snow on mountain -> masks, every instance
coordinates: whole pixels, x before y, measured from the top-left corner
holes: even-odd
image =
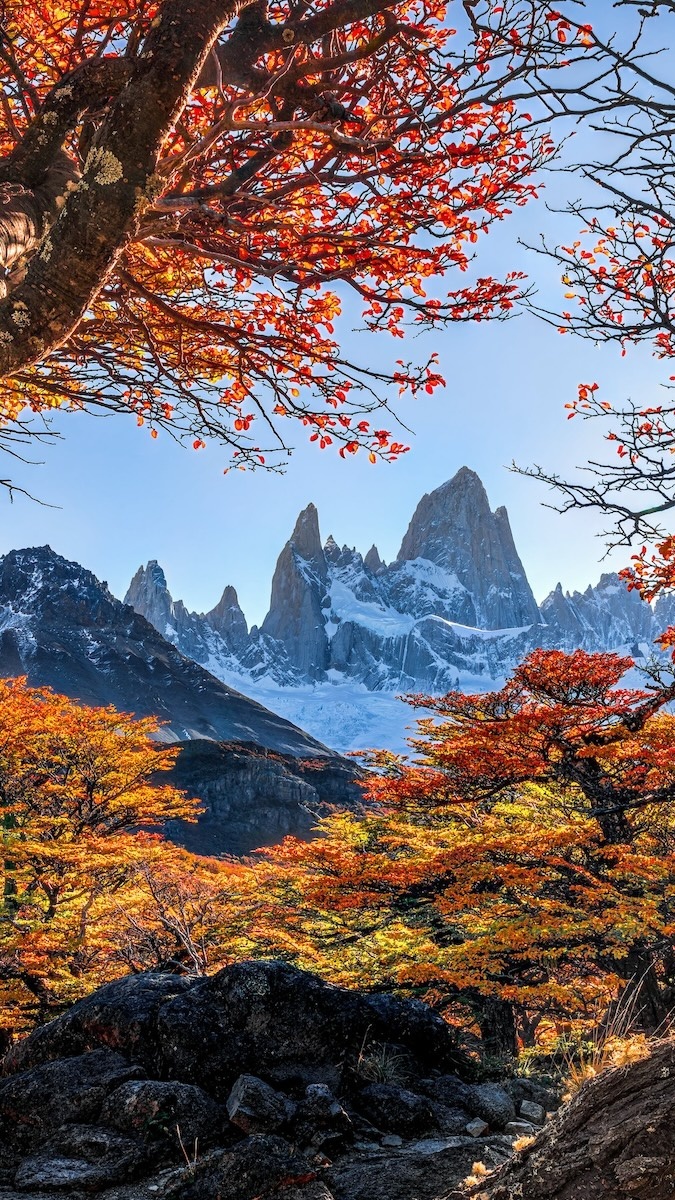
[[[184,653],[214,674],[341,752],[376,745],[400,750],[416,713],[395,697],[414,692],[440,693],[454,688],[479,691],[498,686],[523,656],[537,646],[623,651],[644,658],[664,621],[667,600],[655,611],[611,573],[583,593],[565,593],[560,584],[538,608],[514,543],[506,509],[491,510],[483,484],[474,472],[463,467],[452,479],[420,500],[394,562],[386,565],[373,545],[364,558],[356,549],[338,545],[331,535],[322,545],[317,509],[311,504],[301,514],[278,560],[272,583],[270,607],[261,628],[248,628],[233,587],[226,587],[220,603],[207,614],[190,613],[180,601],[173,601],[160,565],[153,561],[134,575],[126,600]]]

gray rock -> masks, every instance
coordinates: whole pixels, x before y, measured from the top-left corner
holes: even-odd
[[[311,503],[299,516],[290,540],[281,552],[273,577],[270,608],[261,628],[262,634],[282,644],[290,664],[305,678],[322,679],[328,666],[329,647],[322,602],[324,598],[328,573],[326,559],[320,540],[317,509]]]
[[[121,1084],[142,1074],[139,1068],[131,1065],[122,1055],[107,1049],[98,1049],[87,1053],[37,1066],[0,1082],[0,1131],[3,1141],[25,1147],[36,1146],[52,1131],[65,1122],[88,1122],[96,1119],[107,1096]]]
[[[304,1190],[316,1181],[317,1172],[306,1157],[294,1151],[284,1139],[275,1135],[254,1135],[237,1144],[230,1151],[216,1152],[197,1163],[196,1168],[166,1193],[173,1200],[257,1200],[261,1197],[275,1198],[278,1192],[285,1197],[286,1189],[297,1188],[299,1199],[305,1200],[312,1194]]]
[[[540,619],[538,609],[514,544],[506,511],[503,507],[492,514],[484,487],[476,473],[463,466],[453,478],[420,501],[402,542],[397,562],[426,560],[442,568],[459,581],[461,604],[456,616],[446,615],[467,625],[490,629],[521,627],[538,623]]]
[[[311,1146],[329,1154],[339,1151],[352,1136],[352,1123],[347,1113],[328,1087],[322,1084],[312,1084],[307,1087],[304,1098],[298,1103],[293,1125],[293,1136],[300,1146]]]
[[[475,1117],[466,1126],[466,1131],[471,1137],[476,1138],[482,1137],[484,1135],[489,1131],[489,1124],[479,1117]]]
[[[426,1132],[436,1127],[432,1108],[428,1100],[397,1085],[389,1083],[373,1083],[361,1090],[356,1101],[359,1111],[378,1128],[388,1133],[398,1134],[402,1137],[409,1138]]]
[[[116,1074],[116,1087],[127,1078],[143,1078],[145,1073],[138,1068],[131,1070],[128,1058],[153,1069],[157,1062],[155,1029],[159,1009],[179,995],[189,991],[193,983],[186,978],[164,973],[148,973],[124,976],[100,988],[75,1004],[66,1012],[13,1045],[3,1060],[2,1067],[5,1075],[13,1075],[59,1058],[71,1060],[71,1064],[60,1063],[58,1070],[72,1072],[76,1066],[72,1059],[89,1051],[99,1051],[99,1058],[82,1060],[82,1071],[90,1072],[98,1062],[102,1071],[107,1071],[106,1062],[115,1073],[126,1069],[127,1075]],[[128,1059],[123,1059],[113,1051],[112,1047],[123,1047]],[[100,1056],[101,1047],[109,1047],[108,1058]],[[6,1085],[0,1083],[0,1097]],[[43,1082],[35,1086],[45,1091]]]
[[[383,1147],[396,1148],[403,1146],[403,1140],[399,1135],[393,1134],[387,1134],[381,1138],[381,1144]]]
[[[74,1125],[64,1127],[35,1154],[23,1160],[15,1174],[15,1185],[20,1189],[34,1188],[39,1191],[51,1189],[73,1191],[79,1189],[90,1191],[126,1181],[137,1169],[144,1159],[143,1151],[137,1142],[100,1127]]]
[[[364,1159],[360,1157],[345,1158],[324,1171],[323,1177],[335,1200],[438,1200],[449,1195],[469,1174],[477,1157],[478,1148],[475,1139],[466,1136],[447,1139],[416,1143],[398,1150],[381,1151]],[[486,1138],[480,1144],[480,1157],[492,1166],[503,1160],[508,1152],[500,1138]]]
[[[167,1065],[164,1073],[202,1087],[217,1100],[226,1100],[239,1074],[256,1074],[285,1092],[312,1083],[325,1083],[333,1090],[338,1086],[347,1065],[355,1068],[364,1039],[392,1038],[410,1053],[418,1066],[455,1058],[455,1039],[448,1025],[423,1005],[381,996],[375,998],[338,988],[282,962],[238,962],[210,977],[196,982],[189,991],[162,1007],[157,1017],[158,1060]]]
[[[474,1088],[453,1074],[444,1074],[434,1078],[418,1080],[416,1084],[416,1090],[433,1101],[438,1102],[451,1109],[455,1108],[467,1110],[470,1114],[474,1111],[471,1106],[473,1102],[474,1094]]]
[[[539,1104],[548,1112],[558,1111],[562,1102],[562,1089],[556,1087],[551,1083],[527,1076],[515,1076],[504,1084],[517,1107],[522,1100],[529,1100]]]
[[[435,1121],[438,1128],[445,1135],[456,1136],[462,1134],[471,1118],[471,1113],[462,1107],[450,1106],[431,1100],[430,1102]]]
[[[488,1122],[492,1130],[502,1130],[507,1123],[515,1119],[516,1115],[515,1107],[511,1097],[504,1087],[495,1083],[484,1083],[473,1087],[470,1104],[470,1112]]]
[[[519,1115],[528,1121],[539,1126],[543,1125],[546,1119],[546,1112],[542,1105],[536,1103],[528,1100],[520,1101],[519,1108]]]
[[[517,1120],[508,1123],[504,1130],[505,1134],[516,1137],[533,1136],[538,1132],[537,1128],[529,1122],[524,1120]]]
[[[290,1122],[296,1111],[296,1106],[289,1099],[255,1076],[243,1073],[236,1081],[227,1100],[226,1107],[230,1121],[247,1135],[269,1133],[274,1133]]]
[[[197,1142],[202,1149],[209,1145],[218,1135],[222,1135],[226,1119],[223,1110],[200,1088],[184,1083],[149,1080],[125,1083],[109,1095],[102,1108],[100,1118],[101,1123],[121,1132],[132,1133],[149,1143],[159,1143],[173,1148],[176,1154],[182,1155],[180,1142],[189,1150]]]

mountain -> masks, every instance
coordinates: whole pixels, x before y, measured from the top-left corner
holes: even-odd
[[[140,715],[155,715],[165,722],[163,740],[192,743],[181,755],[174,773],[181,785],[207,802],[207,810],[198,827],[184,827],[179,839],[209,853],[243,851],[288,833],[307,833],[323,803],[351,803],[361,796],[353,781],[357,769],[304,731],[216,678],[164,637],[146,618],[118,600],[92,573],[43,547],[10,552],[0,559],[0,676],[26,675],[32,685],[47,686],[87,704],[108,705]],[[197,637],[198,622],[191,623],[184,608],[167,600],[165,579],[156,564],[151,564],[142,579],[148,601],[154,598],[153,618],[196,650],[189,640],[191,629]],[[228,599],[214,610],[220,647],[234,626]]]
[[[191,613],[170,595],[164,575],[155,561],[138,570],[125,599],[177,646],[218,677],[252,695],[341,750],[375,744],[400,746],[411,711],[393,698],[398,692],[441,692],[454,688],[482,690],[499,684],[525,654],[537,646],[621,651],[644,657],[662,625],[668,600],[654,611],[612,573],[584,592],[565,593],[560,585],[538,607],[516,548],[505,507],[492,511],[485,489],[477,474],[464,466],[453,478],[419,500],[394,562],[384,563],[375,545],[363,556],[356,549],[339,545],[331,535],[322,543],[317,510],[312,503],[301,514],[278,560],[273,577],[269,610],[260,628],[248,628],[233,588],[228,586],[216,608],[205,614]]]

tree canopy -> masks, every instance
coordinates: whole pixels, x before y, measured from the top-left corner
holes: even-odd
[[[0,415],[7,438],[20,436],[30,415],[65,406],[133,411],[154,437],[161,426],[201,447],[209,435],[228,442],[238,465],[275,465],[286,457],[289,420],[296,419],[322,448],[334,443],[343,455],[365,447],[372,456],[395,457],[406,447],[370,415],[402,393],[432,391],[442,380],[435,360],[361,365],[344,354],[335,329],[346,296],[353,295],[366,329],[401,337],[406,323],[418,329],[506,315],[523,289],[520,271],[498,279],[468,271],[479,235],[536,194],[537,171],[552,155],[551,138],[526,109],[541,85],[541,75],[588,51],[588,34],[537,0],[512,0],[504,6],[437,0],[199,0],[125,0],[120,4],[74,0],[33,5],[5,0],[0,31],[0,262],[3,274],[0,308]]]
[[[674,875],[675,718],[662,712],[673,693],[619,687],[630,661],[615,655],[539,651],[529,655],[499,692],[410,698],[434,715],[423,718],[412,744],[418,755],[412,763],[385,752],[375,755],[364,814],[338,814],[320,822],[321,838],[309,844],[290,839],[267,854],[271,861],[270,894],[276,900],[278,925],[303,963],[344,984],[401,988],[431,1000],[448,1013],[475,1014],[488,1051],[516,1053],[516,1033],[527,1045],[538,1026],[592,1028],[621,993],[645,1026],[658,1027],[672,1004],[674,979],[672,904]]]

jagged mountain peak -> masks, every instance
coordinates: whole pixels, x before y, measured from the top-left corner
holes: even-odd
[[[132,579],[123,602],[132,607],[164,635],[171,622],[173,607],[173,603],[164,572],[157,560],[152,559],[144,566],[139,567]]]
[[[329,534],[323,547],[324,556],[328,562],[335,562],[339,559],[341,551],[339,546],[332,534]]]
[[[233,590],[205,618],[189,613],[173,602],[167,635],[180,649],[229,682],[239,677],[241,686],[342,748],[378,744],[372,733],[357,743],[352,737],[354,714],[372,702],[354,698],[359,689],[373,696],[411,691],[443,692],[453,688],[482,689],[502,681],[527,652],[537,646],[627,651],[650,642],[666,619],[665,603],[655,612],[614,573],[604,573],[597,586],[571,595],[559,584],[538,609],[515,545],[506,507],[491,509],[486,491],[476,472],[464,466],[449,480],[423,497],[414,513],[397,559],[386,566],[374,545],[365,557],[330,535],[321,547],[317,510],[312,503],[302,511],[276,565],[269,611],[261,627],[248,631]],[[236,633],[218,618],[227,609],[237,620]]]
[[[231,585],[227,584],[217,605],[205,615],[205,619],[208,623],[226,642],[230,650],[235,651],[245,648],[249,632],[245,616],[240,606],[236,589]]]
[[[372,544],[363,561],[367,570],[374,574],[384,567],[385,565],[375,544]]]
[[[300,513],[298,517],[290,539],[290,543],[296,553],[301,557],[309,561],[323,559],[323,550],[320,536],[318,510],[314,504],[310,503]]]
[[[467,624],[487,629],[526,627],[539,622],[539,612],[515,546],[506,510],[503,506],[493,513],[483,484],[476,472],[463,466],[453,477],[420,500],[402,542],[396,563],[404,564],[424,560],[446,572],[448,593],[455,587],[458,595],[456,618]]]
[[[208,739],[253,743],[294,756],[331,757],[328,749],[295,726],[220,681],[165,639],[152,623],[113,596],[105,584],[80,565],[62,558],[47,547],[12,551],[0,558],[0,676],[26,675],[33,686],[46,686],[87,704],[108,705],[142,715],[155,715],[167,723],[163,733],[165,740]]]
[[[86,626],[91,612],[95,613],[96,620],[105,620],[111,606],[120,604],[109,591],[107,583],[98,579],[79,564],[66,559],[47,546],[16,549],[0,558],[0,594],[3,604],[15,614],[36,611],[54,616],[60,611],[67,612],[72,626]]]

